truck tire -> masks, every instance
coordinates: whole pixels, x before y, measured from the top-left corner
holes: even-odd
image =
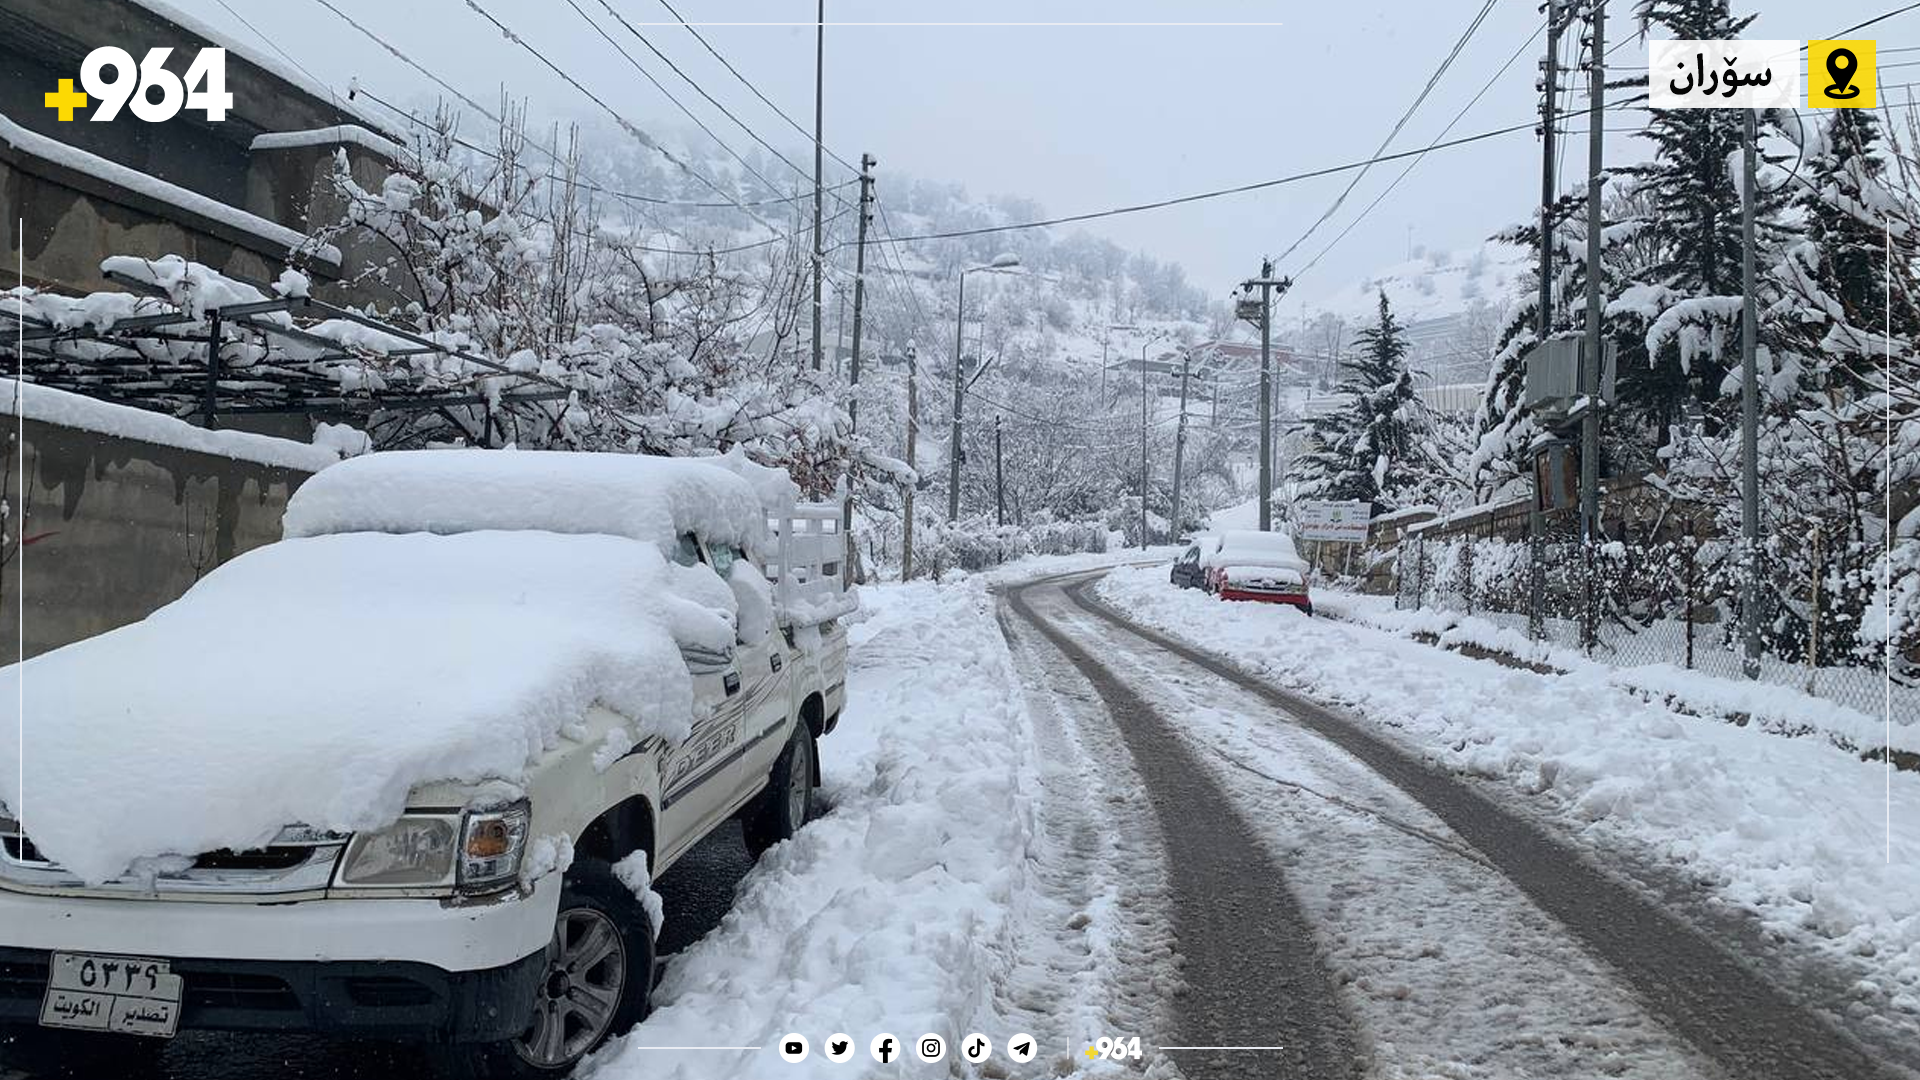
[[[609,862],[580,856],[564,874],[553,939],[549,946],[547,974],[536,991],[533,1026],[521,1037],[500,1042],[440,1047],[443,1071],[458,1080],[556,1080],[570,1075],[579,1062],[613,1036],[623,1034],[647,1015],[654,971],[654,929],[640,900],[616,878]]]
[[[0,1025],[0,1075],[14,1068],[34,1078],[70,1077],[80,1080],[109,1076],[131,1079],[160,1076],[160,1060],[168,1040],[151,1037],[60,1030],[28,1025]]]
[[[812,809],[815,744],[806,723],[796,723],[794,732],[770,773],[769,783],[742,819],[742,833],[748,851],[755,859],[776,844],[792,838],[805,823]]]

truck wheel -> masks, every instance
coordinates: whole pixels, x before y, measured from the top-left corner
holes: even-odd
[[[755,808],[742,821],[742,831],[747,849],[756,859],[775,844],[793,837],[806,822],[812,807],[815,745],[806,723],[798,723],[791,738],[771,771],[769,783],[755,803]]]
[[[27,1025],[0,1025],[0,1075],[15,1068],[34,1078],[70,1077],[83,1080],[104,1076],[134,1078],[160,1076],[160,1060],[167,1041],[159,1038],[50,1029]]]
[[[548,945],[545,975],[534,993],[532,1026],[521,1037],[501,1042],[443,1047],[444,1071],[459,1080],[553,1080],[570,1075],[576,1065],[611,1037],[623,1034],[646,1015],[653,982],[654,930],[642,903],[616,877],[606,861],[581,856],[565,873],[553,938]]]

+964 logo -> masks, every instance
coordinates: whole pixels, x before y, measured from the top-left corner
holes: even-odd
[[[74,120],[76,111],[91,109],[88,120],[100,122],[112,121],[124,112],[149,123],[170,120],[183,109],[202,111],[208,121],[222,121],[233,104],[233,95],[225,89],[225,49],[219,48],[199,49],[182,74],[165,67],[174,50],[169,47],[151,48],[137,63],[131,53],[117,46],[102,46],[91,51],[82,62],[79,78],[81,89],[76,90],[71,79],[59,79],[59,89],[45,93],[45,107],[58,111],[60,121]]]

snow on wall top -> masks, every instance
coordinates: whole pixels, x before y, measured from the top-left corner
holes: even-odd
[[[119,877],[135,859],[261,847],[288,823],[339,831],[380,828],[398,818],[414,786],[434,781],[524,780],[527,766],[598,702],[632,721],[633,734],[685,738],[694,694],[680,646],[723,649],[734,641],[732,592],[709,568],[670,565],[653,546],[620,537],[484,532],[456,536],[359,534],[288,540],[242,553],[145,620],[0,670],[0,700],[23,703],[24,774],[15,739],[0,747],[0,801],[21,812],[26,828],[45,854],[92,883]]]
[[[342,124],[308,130],[266,133],[255,137],[248,148],[254,151],[347,144],[356,145],[396,161],[401,160],[405,154],[403,148],[390,139],[357,125]]]
[[[422,450],[373,453],[346,461],[309,481],[291,498],[283,524],[288,537],[360,532],[452,534],[485,530],[529,530],[573,534],[603,534],[645,541],[670,554],[680,534],[692,531],[713,542],[739,544],[755,552],[764,551],[768,513],[788,510],[792,485],[783,472],[754,465],[738,454],[717,458],[675,458],[613,453],[500,450]]]
[[[288,252],[307,244],[307,237],[283,225],[166,181],[86,151],[20,126],[4,116],[0,116],[0,139],[38,157],[192,213],[228,225],[244,233],[285,246]],[[338,267],[340,263],[340,249],[328,243],[310,250]]]
[[[0,379],[0,412],[10,415],[20,414],[37,421],[265,465],[316,472],[338,463],[341,456],[335,449],[240,431],[209,430],[162,414],[10,379]]]

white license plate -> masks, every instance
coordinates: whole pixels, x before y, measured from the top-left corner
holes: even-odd
[[[171,972],[169,962],[142,958],[57,952],[52,955],[50,977],[40,1017],[41,1026],[171,1038],[176,1034],[182,995],[182,977]]]

